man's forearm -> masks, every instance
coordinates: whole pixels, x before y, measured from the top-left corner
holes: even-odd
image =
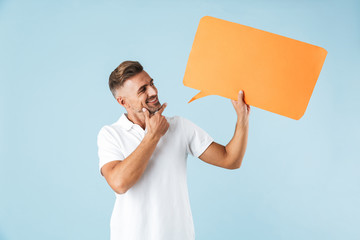
[[[116,183],[116,187],[120,193],[124,193],[136,183],[140,178],[143,174],[147,166],[148,162],[152,155],[155,149],[160,138],[149,135],[146,135],[136,149],[126,158],[121,162],[115,166],[112,172],[112,177]]]
[[[234,168],[239,168],[241,165],[243,158],[244,157],[247,145],[248,133],[249,124],[248,123],[244,123],[237,121],[233,138],[230,141],[225,147],[226,151],[226,161]]]

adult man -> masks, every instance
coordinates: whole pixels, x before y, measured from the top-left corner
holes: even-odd
[[[189,240],[195,238],[192,215],[189,202],[186,178],[186,159],[189,153],[210,164],[229,169],[235,169],[240,167],[246,149],[248,132],[248,120],[250,108],[243,100],[243,94],[239,93],[238,101],[231,100],[238,117],[234,136],[226,147],[217,143],[203,130],[187,119],[178,116],[166,117],[162,115],[167,103],[161,105],[158,97],[158,93],[153,80],[143,69],[140,63],[135,61],[124,61],[111,74],[109,80],[109,87],[117,102],[125,108],[127,113],[122,114],[118,121],[111,125],[103,126],[98,135],[99,170],[109,185],[115,191],[116,199],[111,219],[111,240]]]

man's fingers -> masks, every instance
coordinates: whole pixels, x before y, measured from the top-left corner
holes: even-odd
[[[160,116],[166,107],[167,105],[167,103],[164,103],[161,107],[159,111],[158,110],[157,114],[160,114]]]
[[[145,108],[141,109],[143,110],[145,118],[145,122],[147,126],[149,119],[149,111]]]

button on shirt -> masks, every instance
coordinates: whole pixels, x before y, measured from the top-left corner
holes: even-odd
[[[186,167],[187,157],[189,153],[195,157],[199,157],[208,147],[214,141],[212,137],[199,127],[185,118],[179,116],[165,117],[169,123],[169,129],[160,139],[149,161],[146,169],[140,179],[124,194],[115,194],[116,198],[110,222],[110,232],[111,240],[195,240],[195,234],[187,187]],[[137,147],[145,136],[147,129],[143,130],[140,126],[131,122],[124,112],[116,123],[102,127],[97,138],[100,174],[103,165],[114,160],[122,160],[129,156]]]

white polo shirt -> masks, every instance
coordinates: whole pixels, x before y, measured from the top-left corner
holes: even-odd
[[[198,158],[214,140],[211,136],[202,129],[190,121],[180,116],[166,117],[170,125],[168,131],[159,141],[148,163],[146,170],[138,181],[124,194],[116,194],[116,199],[110,223],[110,230],[111,240],[195,240],[195,234],[187,187],[186,165],[188,153]],[[99,132],[97,142],[98,146],[99,166],[100,172],[103,165],[113,160],[122,160],[130,155],[141,142],[146,132],[139,125],[131,123],[126,114],[122,114],[118,121],[110,125],[105,125]]]

